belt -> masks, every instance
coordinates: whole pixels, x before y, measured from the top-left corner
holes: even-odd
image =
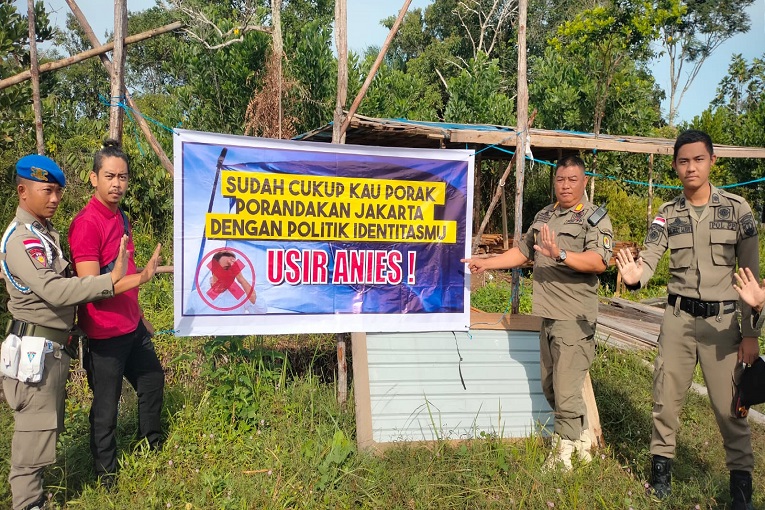
[[[674,306],[679,298],[680,300],[680,309],[696,317],[701,317],[706,318],[719,315],[720,309],[720,302],[703,301],[682,296],[671,294],[668,297],[668,302],[670,306]],[[722,313],[727,314],[736,311],[737,301],[722,301],[723,306]]]
[[[6,336],[9,334],[14,334],[20,337],[27,336],[38,336],[43,337],[48,340],[65,346],[71,333],[67,330],[62,330],[49,328],[19,320],[10,320],[6,327]]]

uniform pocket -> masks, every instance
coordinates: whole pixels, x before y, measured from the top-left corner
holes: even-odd
[[[670,250],[670,260],[669,264],[670,268],[674,269],[689,268],[693,259],[693,237],[691,233],[675,235],[668,238],[668,246]]]
[[[584,251],[584,227],[580,224],[563,224],[557,233],[558,238],[556,239],[559,248],[576,252],[580,252]]]
[[[715,265],[724,266],[731,266],[735,265],[735,249],[737,238],[736,232],[728,230],[711,230],[711,245],[712,259]]]

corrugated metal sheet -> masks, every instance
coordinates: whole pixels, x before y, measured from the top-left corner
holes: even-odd
[[[401,333],[367,333],[367,351],[373,440],[378,443],[397,441],[427,441],[437,439],[464,439],[478,436],[483,432],[503,437],[525,437],[545,426],[552,428],[552,413],[542,393],[540,382],[538,333],[533,331],[471,330],[471,336],[463,332]]]

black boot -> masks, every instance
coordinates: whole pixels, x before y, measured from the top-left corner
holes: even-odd
[[[730,472],[730,492],[732,500],[732,510],[751,510],[753,507],[751,502],[753,490],[751,473],[746,471],[734,470]]]
[[[653,495],[659,499],[662,500],[669,496],[671,492],[671,459],[659,455],[655,455],[652,457],[651,486],[653,491]]]

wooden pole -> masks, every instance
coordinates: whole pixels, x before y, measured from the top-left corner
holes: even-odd
[[[348,85],[348,59],[347,36],[347,7],[346,0],[335,0],[335,25],[336,45],[338,56],[338,64],[337,87],[336,105],[334,113],[332,143],[344,143],[345,137],[345,129],[343,129],[344,119],[343,113],[347,99]]]
[[[33,102],[37,150],[37,154],[44,155],[45,150],[43,134],[42,111],[40,93],[39,74],[36,39],[34,0],[28,0],[28,26],[30,50],[30,73],[32,80]]]
[[[476,253],[476,250],[481,237],[487,225],[491,215],[504,190],[504,184],[508,177],[514,165],[516,159],[517,153],[512,156],[512,157],[502,176],[489,206],[481,224],[477,231],[477,232],[473,239],[473,244],[472,253]],[[532,125],[537,112],[536,109],[532,114],[528,122],[528,126]]]
[[[654,154],[650,154],[649,157],[648,182],[648,193],[647,216],[647,226],[649,229],[653,218],[652,209],[654,191],[653,184],[654,157]]]
[[[278,84],[278,138],[282,139],[283,109],[283,78],[282,71],[283,47],[283,39],[281,27],[281,12],[282,0],[272,0],[271,4],[272,8],[272,17],[273,31],[272,35],[274,56],[277,60]]]
[[[517,122],[518,135],[516,139],[516,177],[514,245],[517,246],[520,242],[522,231],[522,217],[525,162],[526,143],[529,125],[528,118],[528,94],[527,71],[526,42],[526,32],[528,0],[519,0],[518,39]],[[512,314],[519,314],[519,301],[520,275],[519,271],[513,271],[512,280]]]
[[[127,31],[127,11],[126,0],[115,0],[114,5],[114,31],[113,38],[115,43],[113,52],[111,80],[110,117],[110,122],[109,137],[120,142],[122,141],[122,137],[124,120],[124,109],[118,105],[124,102],[124,92],[125,88],[124,84],[126,53],[126,48],[124,41]]]
[[[347,100],[348,80],[347,18],[347,0],[335,0],[335,39],[338,57],[337,94],[334,115],[332,143],[345,144],[345,129],[342,129],[344,117],[343,110]],[[338,376],[337,385],[338,389],[337,396],[338,403],[342,406],[346,405],[348,392],[347,377],[346,350],[346,333],[338,333],[336,337],[337,343]]]
[[[108,43],[72,56],[52,62],[48,62],[38,66],[39,73],[43,73],[52,71],[69,66],[113,50],[114,46],[113,42]],[[170,24],[140,33],[126,38],[124,43],[127,45],[139,42],[183,27],[183,23],[179,22],[175,22]],[[13,76],[0,80],[0,90],[4,89],[8,87],[31,79],[31,71],[27,70]]]
[[[507,213],[507,206],[506,191],[505,187],[506,181],[501,181],[500,185],[502,189],[501,198],[501,216],[502,222],[503,244],[503,249],[508,251],[509,247],[509,235]]]
[[[412,0],[405,0],[404,4],[399,12],[398,16],[383,44],[378,55],[359,92],[354,100],[348,113],[342,125],[340,132],[344,135],[353,117],[359,106],[380,66],[393,38],[397,32],[410,5]]]
[[[137,106],[128,92],[125,90],[124,94],[128,105],[136,114],[134,117],[149,144],[157,155],[164,168],[173,176],[174,172],[173,165],[157,141]],[[86,18],[74,0],[66,0],[75,17],[78,21],[92,46],[96,47],[101,46]],[[108,57],[104,54],[99,54],[102,62],[111,77],[112,72],[112,64]]]

